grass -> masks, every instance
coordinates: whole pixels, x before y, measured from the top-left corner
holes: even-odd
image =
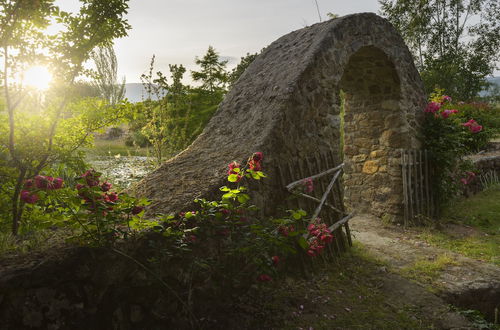
[[[451,223],[465,226],[471,230],[465,235],[454,235],[445,230],[428,230],[422,233],[419,237],[431,244],[437,246],[453,251],[472,258],[489,262],[500,265],[500,186],[497,185],[483,191],[471,197],[458,200],[445,210],[441,219],[443,223]]]
[[[252,307],[253,318],[257,324],[246,324],[242,321],[243,328],[306,329],[432,329],[432,322],[408,300],[409,304],[405,305],[396,303],[386,293],[387,288],[382,289],[383,277],[387,276],[386,272],[381,270],[385,265],[371,258],[362,247],[356,245],[353,249],[336,263],[328,265],[323,269],[318,270],[312,279],[288,278],[278,287],[273,286],[264,291],[264,297],[252,297],[249,304],[254,305],[256,301],[261,304],[256,311]]]
[[[0,232],[0,257],[11,255],[17,255],[15,256],[23,255],[35,252],[40,252],[50,248],[64,241],[64,240],[68,234],[66,231],[53,231],[49,229],[39,229],[37,230],[25,235],[14,236],[9,232]]]
[[[126,143],[122,139],[112,140],[96,139],[94,142],[94,147],[87,150],[86,151],[90,157],[95,156],[114,156],[118,154],[122,156],[151,156],[151,150],[147,147],[143,148],[135,147],[130,147],[124,144]]]
[[[447,267],[454,265],[458,265],[458,262],[452,257],[448,255],[444,254],[439,256],[433,260],[422,259],[415,261],[413,265],[405,267],[401,269],[401,274],[405,277],[417,281],[421,283],[432,284]]]

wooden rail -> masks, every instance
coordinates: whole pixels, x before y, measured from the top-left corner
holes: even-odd
[[[328,248],[329,254],[336,256],[352,245],[352,240],[348,222],[353,216],[353,214],[349,214],[345,211],[341,181],[341,176],[344,164],[335,164],[335,155],[332,151],[331,152],[319,153],[307,158],[299,159],[277,167],[279,175],[281,186],[287,188],[283,193],[283,199],[286,203],[287,208],[292,209],[297,208],[305,210],[309,216],[309,223],[313,222],[319,217],[328,227],[332,232],[335,239],[332,247]],[[312,192],[308,193],[304,191],[304,184],[306,179],[313,181],[314,188]]]

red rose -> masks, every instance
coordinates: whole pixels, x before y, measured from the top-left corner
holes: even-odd
[[[277,266],[280,260],[280,258],[278,256],[274,256],[271,258],[274,266]]]
[[[248,163],[250,171],[251,170],[256,171],[260,171],[262,168],[260,162],[256,161],[252,159]]]
[[[36,175],[34,179],[36,188],[41,189],[47,189],[48,185],[49,185],[49,181],[47,177],[40,175]]]
[[[135,215],[139,214],[140,213],[144,210],[144,207],[142,206],[134,206],[131,211],[132,214]]]
[[[29,179],[25,181],[24,186],[25,189],[30,189],[34,187],[34,181],[31,179]]]
[[[229,175],[233,174],[237,174],[239,173],[233,170],[237,168],[240,169],[241,165],[235,161],[234,161],[227,165],[229,169],[227,173]]]
[[[252,157],[252,159],[256,162],[261,162],[263,158],[263,153],[261,152],[255,152]]]
[[[106,192],[110,190],[112,186],[112,184],[108,182],[105,182],[101,184],[101,190],[104,192]]]
[[[269,275],[265,274],[262,274],[258,276],[257,280],[261,282],[265,282],[272,281],[272,279]]]
[[[118,195],[114,192],[110,194],[106,194],[105,199],[106,202],[113,202],[113,203],[117,201],[118,199]]]
[[[36,203],[39,199],[39,197],[37,194],[29,192],[29,191],[24,190],[22,191],[21,192],[20,199],[24,202],[28,204],[32,204]]]
[[[52,188],[55,189],[61,189],[63,187],[64,181],[63,179],[58,177],[59,178],[55,178],[52,182]]]

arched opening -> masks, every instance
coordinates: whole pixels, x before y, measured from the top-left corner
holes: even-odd
[[[393,63],[384,52],[374,46],[368,46],[360,49],[349,58],[339,85],[339,97],[338,104],[342,103],[344,107],[343,130],[343,154],[345,166],[344,184],[345,201],[348,207],[360,212],[368,212],[378,216],[399,214],[401,207],[401,175],[398,160],[400,149],[405,144],[404,140],[407,139],[400,129],[404,126],[400,105],[401,93],[400,80]]]

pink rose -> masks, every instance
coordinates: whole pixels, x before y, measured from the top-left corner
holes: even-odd
[[[429,102],[424,112],[429,113],[436,113],[441,108],[441,104],[434,102]]]
[[[314,189],[313,181],[310,177],[303,180],[302,183],[304,185],[305,189],[305,191],[309,193],[313,191]]]
[[[24,190],[22,190],[20,195],[20,199],[24,202],[28,204],[34,204],[39,200],[39,196],[35,193],[32,193],[28,191]]]
[[[459,112],[457,111],[459,110],[453,109],[449,110],[447,109],[445,110],[441,113],[442,118],[446,119],[447,118],[451,115]]]
[[[442,104],[447,102],[451,102],[452,100],[453,99],[449,96],[445,95],[443,95],[441,99],[441,102]]]
[[[463,126],[468,128],[471,133],[477,133],[481,131],[483,127],[484,126],[479,125],[474,119],[471,119],[467,122],[462,124]]]

